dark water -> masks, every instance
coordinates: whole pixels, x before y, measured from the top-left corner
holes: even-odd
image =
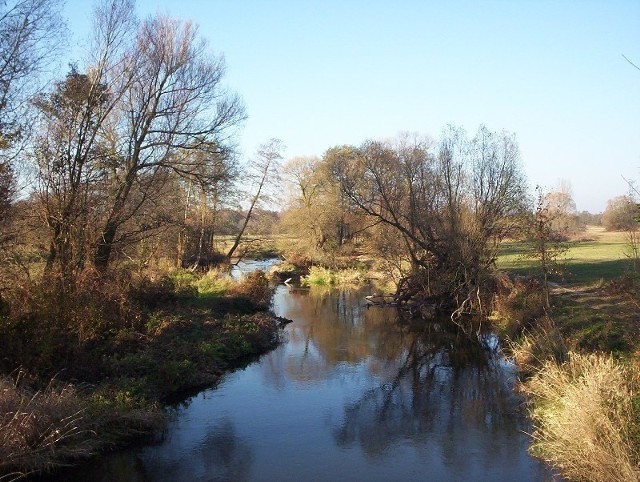
[[[276,314],[295,320],[286,329],[288,341],[246,368],[226,376],[217,388],[202,392],[176,409],[175,417],[156,444],[101,458],[64,476],[64,480],[119,481],[407,481],[411,480],[502,481],[551,481],[550,471],[528,455],[528,426],[521,409],[521,401],[513,392],[514,368],[500,358],[495,339],[485,335],[483,345],[444,328],[449,324],[428,323],[400,324],[392,308],[365,308],[362,292],[325,293],[291,292],[280,286],[273,300]]]

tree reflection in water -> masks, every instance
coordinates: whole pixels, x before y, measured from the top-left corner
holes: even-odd
[[[142,457],[145,478],[149,480],[172,480],[179,481],[200,478],[219,481],[238,481],[249,480],[251,471],[252,457],[250,445],[238,436],[231,419],[225,417],[218,420],[214,426],[208,427],[203,438],[198,440],[198,446],[177,444],[164,444],[162,449],[151,452]],[[183,453],[176,453],[175,448],[181,449]]]
[[[369,457],[377,457],[402,441],[427,450],[437,449],[443,461],[459,464],[465,460],[465,453],[484,453],[490,460],[492,452],[506,450],[522,451],[519,444],[509,444],[507,439],[528,427],[519,409],[521,401],[512,391],[515,378],[512,368],[500,356],[495,338],[490,334],[470,337],[448,320],[415,321],[403,324],[396,321],[396,313],[393,309],[363,308],[362,293],[344,291],[339,294],[313,291],[309,294],[290,295],[285,302],[286,316],[297,321],[289,332],[289,349],[276,351],[269,355],[265,366],[273,369],[267,379],[275,375],[304,384],[321,383],[341,364],[355,365],[364,364],[368,372],[382,381],[377,387],[366,390],[359,399],[346,405],[341,425],[333,429],[335,439],[339,446],[345,448],[358,444]]]
[[[511,391],[515,378],[512,368],[500,356],[496,340],[489,335],[471,340],[448,320],[400,322],[394,309],[364,307],[364,292],[324,292],[290,293],[280,286],[274,299],[275,313],[295,321],[285,327],[288,341],[242,370],[226,376],[217,388],[204,392],[179,408],[162,443],[133,453],[110,469],[100,469],[78,480],[107,480],[101,474],[118,474],[110,480],[146,481],[227,480],[293,481],[304,480],[550,480],[549,472],[527,454],[526,418],[520,413],[520,399]]]
[[[482,459],[489,460],[512,447],[516,457],[521,448],[507,442],[520,430],[526,430],[527,426],[519,409],[520,401],[512,390],[515,379],[513,369],[500,357],[495,340],[490,334],[472,339],[444,323],[426,321],[419,332],[416,325],[404,335],[404,352],[398,360],[394,375],[380,386],[366,391],[360,399],[345,406],[343,420],[340,426],[334,428],[334,437],[340,447],[350,447],[357,443],[368,457],[380,457],[390,448],[404,442],[428,452],[436,451],[445,464],[464,464],[468,454],[482,454]]]

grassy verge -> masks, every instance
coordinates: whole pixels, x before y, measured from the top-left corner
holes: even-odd
[[[302,278],[302,284],[308,286],[339,286],[343,287],[350,286],[359,286],[369,282],[366,272],[360,269],[352,268],[338,269],[334,270],[316,266],[310,268],[308,275]]]
[[[163,421],[162,403],[197,389],[214,384],[224,372],[277,345],[279,338],[281,321],[266,311],[273,291],[263,273],[255,273],[235,283],[215,271],[200,277],[184,271],[177,271],[159,280],[147,280],[128,294],[129,302],[137,298],[138,311],[131,306],[118,312],[128,317],[108,324],[105,318],[94,320],[95,325],[85,326],[83,331],[69,329],[76,317],[45,325],[34,314],[49,313],[38,304],[38,311],[23,311],[0,319],[0,345],[15,357],[3,359],[5,375],[0,376],[0,480],[11,480],[57,467],[91,455],[104,448],[125,443],[132,437],[138,437],[156,429]],[[83,304],[95,303],[80,314],[96,312],[106,301],[93,292],[91,297],[83,297]],[[54,344],[55,349],[45,348],[44,343]],[[11,371],[12,364],[23,368]]]

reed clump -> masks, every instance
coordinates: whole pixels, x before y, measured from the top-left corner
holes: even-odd
[[[607,481],[640,481],[640,377],[637,368],[615,360],[610,356],[599,354],[583,355],[570,352],[567,362],[562,363],[552,360],[545,362],[538,372],[523,384],[523,390],[532,399],[531,412],[534,424],[532,452],[560,470],[563,476],[571,480]]]
[[[264,272],[260,270],[256,270],[240,279],[240,280],[230,285],[227,292],[227,296],[238,298],[247,302],[255,309],[260,310],[265,310],[269,308],[274,290]]]
[[[56,383],[54,379],[43,390],[33,390],[19,377],[0,376],[0,480],[10,480],[17,479],[31,473],[50,470],[64,461],[88,456],[94,452],[97,444],[95,434],[96,422],[87,409],[87,405],[73,385]]]
[[[561,364],[568,360],[568,349],[566,345],[565,340],[558,328],[551,318],[545,317],[537,321],[536,326],[524,330],[516,340],[511,339],[507,339],[507,351],[510,356],[517,365],[521,373],[526,377],[534,373],[548,361],[552,361]]]

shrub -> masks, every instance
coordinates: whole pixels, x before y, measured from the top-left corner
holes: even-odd
[[[267,309],[270,305],[272,296],[274,291],[269,282],[264,272],[260,270],[257,270],[244,277],[239,281],[230,287],[227,294],[235,297],[244,299],[250,303],[256,309]]]

